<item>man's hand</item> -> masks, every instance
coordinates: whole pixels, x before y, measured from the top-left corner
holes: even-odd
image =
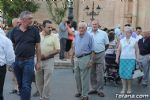
[[[74,64],[74,57],[71,57],[71,62],[73,66]]]
[[[45,60],[45,57],[42,53],[41,58],[41,60]]]
[[[14,70],[13,66],[9,65],[7,65],[7,70],[11,72],[15,71]]]
[[[150,62],[150,55],[148,58],[148,62]]]
[[[37,62],[35,66],[36,71],[39,71],[41,68],[41,62]]]
[[[93,65],[93,61],[91,59],[88,63],[88,67],[92,67]]]

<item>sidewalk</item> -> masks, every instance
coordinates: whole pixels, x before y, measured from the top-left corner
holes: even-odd
[[[73,69],[58,69],[58,68],[54,70],[53,79],[52,77],[51,92],[51,100],[82,100],[79,98],[75,98],[74,95],[76,92],[76,84],[72,70]],[[150,85],[149,83],[149,87],[144,88],[140,85],[137,82],[137,80],[133,80],[132,85],[132,91],[135,96],[137,94],[144,95],[148,94],[149,96],[149,98],[147,99],[118,99],[116,98],[116,94],[119,94],[121,90],[121,83],[119,86],[115,87],[112,82],[108,82],[104,89],[104,92],[106,96],[103,98],[99,97],[96,95],[92,95],[89,100],[150,100]],[[4,94],[5,100],[20,100],[18,95],[13,94],[9,94],[9,92],[12,88],[13,85],[12,80],[12,73],[8,72],[6,76],[4,91]],[[36,90],[34,84],[32,86],[32,95]],[[39,100],[39,97],[31,97],[31,100]]]

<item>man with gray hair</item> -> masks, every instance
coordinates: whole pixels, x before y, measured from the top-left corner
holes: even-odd
[[[93,45],[92,47],[93,41],[91,35],[86,31],[87,27],[86,23],[84,22],[80,22],[78,26],[78,31],[75,35],[75,37],[73,47],[73,56],[75,53],[76,58],[77,56],[77,61],[75,61],[75,67],[74,69],[75,73],[75,77],[77,86],[77,90],[78,92],[75,96],[75,97],[79,97],[82,96],[82,100],[90,100],[88,99],[89,83],[88,85],[89,81],[89,75],[90,63],[91,55],[93,47]],[[72,55],[72,63],[73,61],[73,57]]]
[[[13,18],[12,21],[12,27],[14,28],[20,25],[20,19],[18,18]],[[9,38],[10,38],[10,34],[12,30],[11,30],[5,35]]]
[[[31,92],[31,86],[32,80],[34,73],[34,66],[37,71],[40,69],[41,65],[41,54],[40,41],[40,37],[39,32],[35,27],[31,26],[33,17],[32,18],[32,13],[28,11],[22,11],[20,15],[20,19],[21,25],[17,27],[14,28],[10,34],[11,34],[10,38],[12,41],[14,45],[14,47],[16,58],[14,65],[14,70],[17,80],[19,86],[19,90],[21,98],[21,100],[30,100]],[[34,58],[36,52],[36,54],[37,60],[35,65],[34,63]]]
[[[92,23],[92,29],[93,30],[89,31],[92,36],[94,41],[93,44],[94,48],[93,46],[93,66],[91,68],[91,86],[92,88],[90,92],[88,93],[91,94],[97,94],[101,97],[104,97],[103,89],[104,87],[104,72],[105,62],[104,64],[105,60],[105,51],[108,47],[109,41],[107,33],[103,31],[98,28],[99,24],[98,20],[93,20]]]

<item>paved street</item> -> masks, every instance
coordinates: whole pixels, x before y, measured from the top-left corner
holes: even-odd
[[[51,100],[81,100],[76,98],[74,96],[76,90],[74,77],[73,74],[72,69],[68,69],[70,68],[66,69],[55,69],[53,76],[51,87]],[[121,88],[121,86],[119,86],[115,87],[112,82],[111,82],[107,84],[104,90],[106,95],[104,98],[99,97],[95,95],[91,96],[90,95],[90,100],[117,100],[116,95],[116,94],[120,92]],[[5,82],[4,94],[5,100],[20,100],[18,95],[13,94],[9,94],[9,92],[12,88],[13,84],[12,86],[12,74],[9,72],[8,71]],[[133,93],[136,94],[149,94],[149,96],[150,96],[150,89],[149,87],[145,88],[141,87],[143,86],[138,85],[136,80],[134,80],[133,83]],[[32,97],[31,100],[39,100],[39,97]],[[34,84],[33,85],[32,94],[36,91]],[[133,99],[136,100],[150,100],[150,98],[148,99]],[[126,100],[131,100],[129,99],[123,99]]]

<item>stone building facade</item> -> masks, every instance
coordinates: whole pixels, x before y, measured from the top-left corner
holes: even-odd
[[[150,0],[74,0],[74,19],[77,21],[81,21],[83,20],[89,23],[91,18],[91,16],[88,16],[85,9],[88,4],[89,10],[90,13],[94,1],[94,11],[96,11],[96,7],[99,5],[102,9],[100,11],[99,15],[93,17],[96,19],[98,19],[102,27],[114,28],[117,24],[121,25],[123,28],[124,24],[130,23],[133,27],[140,26],[145,30],[150,29],[150,15],[149,10],[150,4]],[[41,7],[38,12],[34,14],[35,18],[36,19],[41,22],[43,19],[47,19],[50,18],[48,12],[46,5],[46,1],[42,0],[37,0],[41,5]]]

